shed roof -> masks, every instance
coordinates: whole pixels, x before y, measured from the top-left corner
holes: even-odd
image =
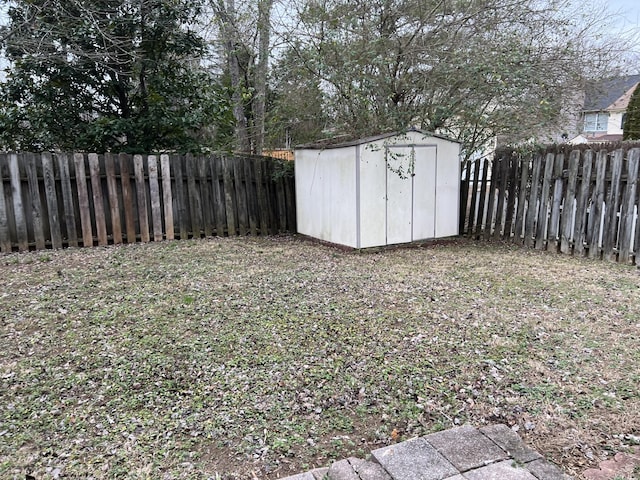
[[[425,136],[437,138],[456,143],[462,143],[454,139],[448,137],[423,130],[412,128],[405,131],[390,132],[373,136],[361,138],[349,138],[344,136],[336,137],[312,143],[300,145],[295,147],[296,150],[307,149],[330,149],[354,146],[365,144],[405,134],[411,132],[416,132]]]

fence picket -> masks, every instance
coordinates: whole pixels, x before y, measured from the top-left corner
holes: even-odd
[[[524,234],[524,230],[526,219],[525,220],[527,197],[527,188],[530,172],[529,159],[525,159],[521,162],[520,175],[520,181],[518,189],[518,194],[516,218],[514,234],[514,239],[521,241],[523,241]]]
[[[74,160],[76,183],[81,221],[83,241],[83,246],[93,246],[93,237],[91,219],[91,213],[88,192],[84,155],[80,153],[76,153],[74,156]]]
[[[243,158],[245,184],[247,196],[247,207],[248,219],[249,233],[253,236],[257,235],[258,226],[257,213],[257,198],[256,194],[254,168],[255,163],[254,159],[250,157]]]
[[[158,173],[158,168],[157,157],[154,155],[149,155],[147,161],[149,176],[149,187],[152,223],[152,228],[154,237],[154,241],[161,241],[163,237],[162,212]]]
[[[103,246],[108,244],[106,225],[106,221],[104,209],[102,186],[100,175],[100,168],[98,155],[94,153],[88,153],[88,159],[89,163],[92,193],[94,211],[96,226],[96,230],[98,238],[98,245]]]
[[[123,243],[119,201],[114,156],[110,153],[106,153],[104,157],[106,174],[108,195],[110,211],[112,231],[112,236],[114,244],[118,244]]]
[[[571,244],[572,228],[574,217],[574,205],[580,156],[580,152],[575,150],[570,153],[569,160],[568,177],[566,193],[564,200],[561,218],[560,235],[560,252],[567,254],[571,252]]]
[[[478,239],[481,237],[484,226],[485,211],[488,211],[488,208],[485,208],[487,192],[488,180],[489,169],[491,164],[489,160],[485,158],[483,162],[482,172],[481,189],[480,194],[479,205],[477,211],[476,225],[475,238]]]
[[[538,205],[540,176],[542,172],[543,159],[541,154],[535,154],[532,163],[532,171],[530,193],[528,203],[527,213],[525,223],[525,236],[524,243],[526,247],[532,247],[535,245],[536,233],[536,222],[538,215]]]
[[[223,156],[221,159],[221,164],[223,176],[224,193],[228,235],[231,236],[236,235],[236,196],[233,194],[234,188],[233,178],[231,174],[232,170],[232,166],[227,157]]]
[[[558,153],[555,157],[552,180],[554,185],[553,189],[547,237],[547,250],[558,250],[558,239],[560,218],[563,195],[563,187],[564,183],[563,179],[564,159],[564,153]]]
[[[196,185],[197,168],[195,158],[189,153],[186,158],[187,189],[189,201],[189,207],[191,214],[191,230],[193,238],[201,238],[202,226],[202,216],[200,200],[200,191]]]
[[[506,199],[507,204],[505,218],[504,235],[506,238],[510,238],[512,234],[514,210],[516,205],[516,200],[519,189],[518,176],[519,170],[518,163],[512,155],[508,160],[509,166],[509,172],[507,184],[508,192]]]
[[[612,170],[611,184],[608,193],[607,198],[605,220],[603,236],[603,255],[605,259],[611,261],[616,259],[616,240],[618,228],[618,219],[620,203],[621,181],[624,154],[622,149],[619,149],[614,152],[611,164]]]
[[[607,151],[602,150],[598,152],[596,159],[596,182],[592,197],[591,211],[589,217],[589,229],[587,237],[588,247],[589,248],[588,255],[592,259],[600,256],[600,243],[601,223],[603,211],[603,207],[605,198],[605,179],[607,163]]]
[[[580,191],[577,198],[576,205],[576,216],[574,228],[574,253],[584,255],[586,237],[587,215],[587,210],[589,198],[589,193],[591,189],[591,177],[593,161],[593,151],[588,151],[584,153],[582,175],[580,181]]]
[[[35,155],[32,153],[25,153],[24,156],[27,178],[29,202],[28,203],[31,207],[30,211],[34,237],[35,241],[35,248],[38,250],[45,248],[44,228],[42,214],[42,204],[40,196],[38,181]]]
[[[627,186],[623,206],[624,217],[620,218],[621,225],[619,239],[619,261],[625,263],[630,262],[631,243],[634,236],[634,210],[637,193],[638,174],[640,161],[640,148],[629,150],[628,156],[627,173]],[[634,245],[634,250],[637,251],[637,245]]]
[[[467,235],[471,237],[474,233],[476,214],[475,214],[477,205],[478,195],[479,181],[479,177],[481,161],[480,159],[476,159],[473,163],[473,176],[470,187],[471,191],[471,195],[469,211],[467,226]]]
[[[505,218],[505,202],[508,189],[509,174],[510,166],[508,157],[502,157],[499,162],[500,164],[500,175],[499,182],[496,186],[497,190],[497,203],[495,217],[495,227],[492,236],[497,237],[502,235],[503,225]]]
[[[215,156],[210,159],[210,168],[212,180],[212,193],[215,217],[216,236],[223,237],[225,233],[226,215],[225,206],[224,189],[220,184],[221,157]]]
[[[471,170],[472,160],[466,159],[461,167],[462,171],[466,173],[461,182],[459,206],[460,205],[459,223],[458,230],[460,235],[464,235],[465,231],[465,227],[469,228],[468,222],[466,221],[470,216],[467,209],[468,198],[468,194],[470,186],[471,176]]]
[[[553,153],[548,153],[546,157],[544,174],[542,188],[540,195],[540,202],[536,227],[535,246],[536,249],[541,249],[545,248],[548,235],[547,224],[549,211],[548,210],[549,196],[554,166],[555,156]]]
[[[56,249],[62,247],[62,237],[60,227],[59,214],[59,210],[57,198],[55,174],[51,153],[47,152],[43,152],[41,156],[41,160],[43,172],[43,181],[48,213],[49,226],[52,248]]]
[[[269,218],[268,211],[268,202],[265,187],[263,183],[264,182],[263,173],[263,165],[264,161],[258,157],[254,166],[255,168],[255,176],[256,192],[258,207],[258,211],[260,235],[267,235],[268,233]]]
[[[190,214],[187,205],[185,190],[184,186],[185,182],[183,171],[183,165],[182,158],[174,154],[171,158],[171,162],[174,170],[175,198],[176,205],[175,209],[177,217],[179,220],[179,238],[183,240],[188,238],[188,231],[190,230],[191,226],[189,219]]]
[[[241,159],[234,159],[229,163],[231,163],[234,180],[236,196],[237,213],[238,227],[239,235],[243,236],[247,234],[248,224],[249,226],[248,217],[246,187],[244,175],[244,170]]]
[[[141,242],[146,243],[150,241],[149,220],[146,191],[144,167],[144,163],[142,155],[134,155],[133,157],[136,191],[139,225]]]
[[[9,223],[9,215],[8,206],[6,201],[4,185],[5,177],[9,180],[8,167],[6,161],[6,154],[0,154],[0,251],[3,253],[12,252],[12,247]],[[8,174],[4,174],[6,170]]]
[[[484,231],[484,238],[490,237],[493,229],[493,215],[496,198],[496,194],[495,190],[500,174],[500,162],[495,158],[492,165],[491,174],[487,196],[488,196],[487,201],[486,217]]]
[[[121,180],[121,185],[124,209],[127,243],[133,243],[137,241],[135,222],[136,216],[134,210],[134,197],[131,186],[131,158],[129,155],[121,153],[118,157],[119,161]]]
[[[206,159],[203,157],[197,157],[197,168],[200,181],[200,189],[201,205],[203,205],[202,212],[202,217],[204,236],[208,237],[212,236],[215,221],[214,216],[214,212],[212,208],[206,208],[205,206],[212,204],[211,190],[208,178],[209,176],[209,168],[207,168]]]
[[[165,235],[167,240],[171,240],[175,239],[173,210],[172,203],[171,172],[169,155],[165,154],[160,155],[161,165],[162,185],[165,225]]]
[[[71,183],[71,177],[69,167],[69,160],[67,154],[63,153],[58,153],[56,157],[60,177],[64,215],[66,231],[66,237],[68,246],[73,247],[78,247],[78,237],[76,225],[76,211],[74,203],[73,189]]]

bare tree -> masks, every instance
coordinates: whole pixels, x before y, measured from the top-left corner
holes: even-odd
[[[307,0],[297,2],[300,22],[290,44],[290,49],[322,87],[326,101],[325,109],[335,118],[337,131],[355,134],[367,134],[416,126],[455,137],[464,143],[466,153],[470,154],[489,139],[498,136],[512,140],[525,139],[557,126],[564,106],[581,89],[588,76],[610,75],[621,53],[616,42],[601,35],[604,17],[601,10],[580,11],[573,8],[572,0],[456,0]]]

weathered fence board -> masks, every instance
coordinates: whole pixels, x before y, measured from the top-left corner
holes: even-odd
[[[12,196],[13,198],[13,211],[17,236],[18,250],[27,250],[29,246],[28,242],[27,221],[23,205],[22,186],[20,176],[18,154],[9,154],[9,166]]]
[[[625,263],[630,262],[632,243],[634,236],[634,211],[636,206],[637,190],[638,175],[640,160],[640,150],[632,150],[629,154],[627,170],[627,187],[625,196],[623,209],[624,215],[621,219],[621,225],[619,239],[619,261]]]
[[[25,153],[0,154],[0,252],[84,245],[85,246],[154,241],[217,235],[262,235],[285,231],[295,231],[295,201],[293,175],[273,166],[284,162],[272,158],[235,155],[200,157],[163,154],[159,155],[144,155],[80,153],[44,153],[39,154]]]
[[[574,220],[574,208],[579,162],[579,151],[572,151],[569,157],[569,163],[567,189],[562,212],[560,231],[560,251],[566,254],[570,253],[571,246],[572,228]]]
[[[612,178],[606,201],[606,211],[603,235],[603,254],[604,258],[610,261],[615,259],[615,252],[618,223],[618,218],[620,201],[621,181],[623,162],[623,152],[619,149],[614,152],[611,165],[612,171]]]
[[[470,207],[463,210],[465,230],[460,234],[508,239],[534,248],[615,261],[640,264],[640,228],[638,214],[640,203],[638,183],[640,172],[640,144],[624,144],[613,151],[607,150],[607,146],[598,146],[598,151],[582,147],[571,150],[565,147],[525,155],[501,152],[487,168],[490,180],[479,181],[478,176],[467,174],[460,181],[469,183],[469,191],[480,190],[480,199],[476,207],[472,198]],[[482,197],[485,192],[488,197],[486,203]]]
[[[93,238],[91,220],[91,211],[90,209],[86,175],[85,172],[84,155],[80,153],[81,154],[74,154],[74,162],[76,183],[81,223],[83,242],[83,246],[93,246]]]
[[[45,151],[41,156],[43,175],[45,195],[47,204],[49,226],[51,239],[52,248],[62,248],[62,237],[59,218],[59,210],[57,198],[55,173],[53,164],[51,154]]]
[[[30,211],[36,249],[40,250],[45,248],[44,228],[42,214],[42,205],[39,188],[36,161],[36,156],[32,153],[23,154],[25,158],[28,186]]]
[[[542,174],[543,159],[541,154],[536,154],[532,161],[533,168],[532,172],[530,192],[528,203],[527,216],[525,220],[525,246],[533,248],[535,239],[534,234],[536,224],[536,220],[538,212],[539,188],[540,175]]]
[[[580,191],[576,203],[576,210],[574,230],[574,252],[581,255],[584,254],[586,238],[587,215],[589,196],[589,192],[591,188],[591,177],[593,161],[593,151],[587,151],[584,155],[582,171],[582,176],[580,180]]]
[[[162,211],[159,182],[157,159],[155,155],[150,155],[148,159],[149,185],[152,220],[152,228],[154,237],[154,241],[161,241],[163,238]]]
[[[589,217],[589,231],[587,240],[589,247],[588,256],[591,258],[599,258],[601,252],[600,247],[601,225],[603,222],[603,208],[605,200],[605,179],[607,163],[607,158],[608,154],[604,149],[598,152],[596,159],[596,180],[592,198],[592,206]]]
[[[118,194],[116,173],[114,156],[108,152],[105,156],[105,168],[106,172],[108,193],[112,230],[113,243],[117,244],[122,243],[122,232],[120,214],[120,210]]]
[[[138,209],[138,217],[141,242],[145,243],[150,241],[149,220],[145,182],[144,163],[142,155],[134,155],[133,158],[137,205]]]
[[[233,166],[226,157],[221,157],[221,164],[223,172],[223,183],[224,189],[225,209],[227,221],[227,226],[228,236],[236,235],[236,196],[233,194],[234,190],[234,186],[232,178]]]
[[[163,203],[165,223],[165,236],[167,240],[173,240],[175,236],[173,214],[173,207],[171,182],[170,161],[169,155],[163,153],[160,158],[161,164],[163,199]]]
[[[517,209],[514,236],[516,240],[520,240],[524,237],[525,215],[527,204],[527,189],[529,174],[530,163],[528,159],[521,163],[520,174],[520,182],[518,190]]]
[[[136,241],[137,237],[136,233],[135,220],[136,216],[135,211],[134,195],[131,186],[131,180],[130,157],[125,154],[121,154],[118,156],[120,169],[122,196],[124,211],[126,231],[126,238],[128,243],[132,243]]]
[[[210,172],[212,179],[212,198],[213,206],[212,210],[214,210],[216,234],[219,236],[223,236],[225,231],[226,217],[224,190],[220,183],[220,159],[216,157],[213,161],[209,162]]]
[[[560,217],[562,203],[563,187],[563,181],[564,155],[560,153],[555,156],[553,168],[552,179],[553,186],[552,200],[550,206],[550,215],[548,229],[547,241],[546,250],[557,250],[558,242],[557,243],[558,237]]]
[[[480,159],[476,159],[473,164],[473,182],[471,186],[471,195],[467,228],[470,233],[474,232],[475,222],[477,218],[475,214],[477,206],[478,194],[479,187],[479,180],[481,160]],[[465,219],[462,217],[461,223],[462,227],[459,232],[464,232],[464,223]],[[467,188],[468,193],[469,188]]]
[[[60,180],[60,187],[62,194],[62,206],[63,210],[64,224],[66,231],[66,242],[68,246],[74,247],[78,247],[78,238],[76,224],[75,205],[70,173],[68,156],[64,153],[56,154],[56,158]]]
[[[98,155],[90,153],[88,156],[91,184],[93,203],[93,209],[95,217],[96,228],[98,239],[98,245],[103,246],[108,244],[106,221],[103,198],[102,189],[101,175]]]
[[[182,161],[181,157],[172,154],[171,159],[172,166],[174,170],[175,188],[175,211],[177,215],[179,228],[179,236],[183,239],[188,238],[188,223],[190,226],[189,216],[189,212],[186,199],[185,184],[186,179],[183,174]]]
[[[481,184],[481,188],[479,204],[477,214],[475,237],[480,238],[482,231],[484,225],[485,205],[487,193],[487,188],[486,188],[490,166],[490,161],[486,158],[483,163],[483,168]]]
[[[5,175],[5,171],[8,171],[8,167],[6,163],[6,155],[0,153],[0,251],[4,253],[10,252],[12,248],[9,224],[9,214],[6,201],[4,185]],[[9,177],[7,174],[6,176],[7,180]]]

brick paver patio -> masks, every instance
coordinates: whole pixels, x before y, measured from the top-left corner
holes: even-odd
[[[330,467],[317,469],[287,477],[283,480],[546,480],[567,480],[571,479],[557,467],[543,458],[540,454],[526,446],[517,434],[507,426],[499,424],[478,429],[471,426],[464,426],[405,441],[373,451],[368,459],[350,458],[333,463]]]

